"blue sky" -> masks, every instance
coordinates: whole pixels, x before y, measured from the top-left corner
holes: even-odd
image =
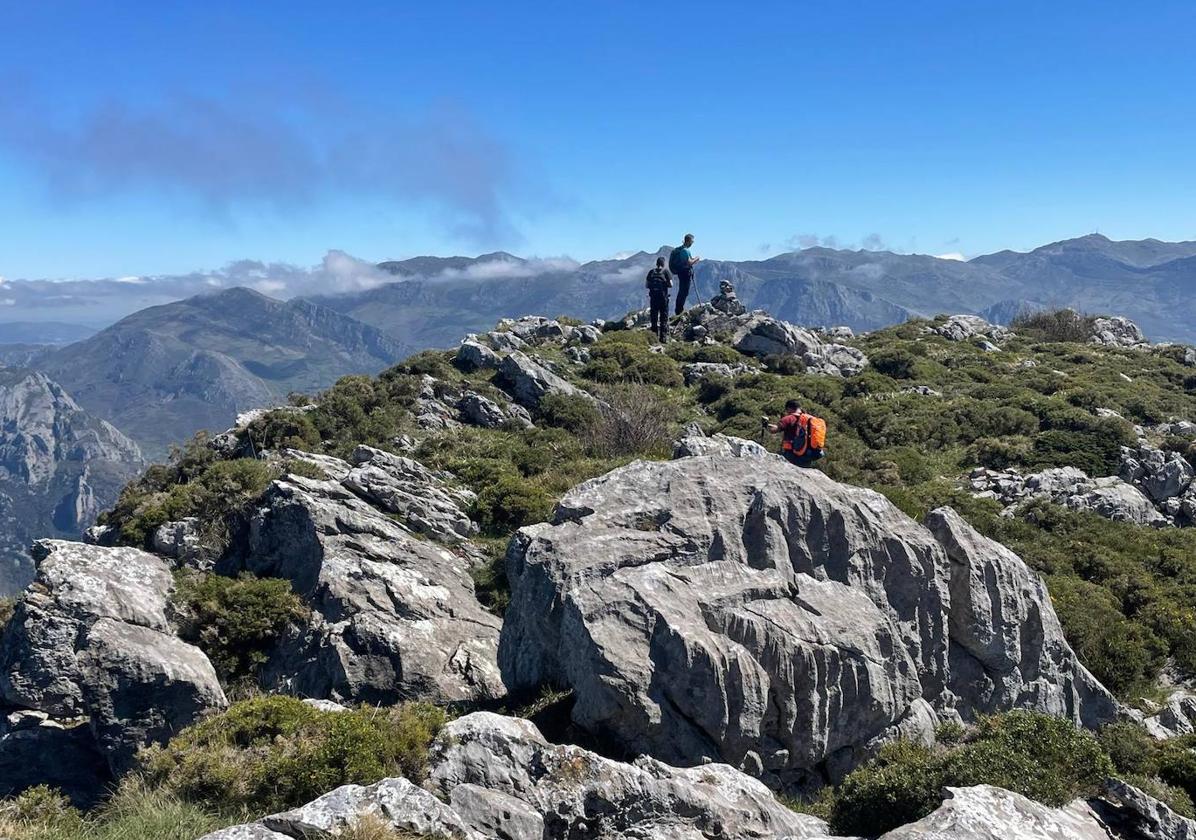
[[[1196,4],[1087,2],[563,3],[46,3],[0,4],[0,276],[10,278],[111,277],[212,270],[241,257],[314,266],[334,248],[367,260],[506,249],[519,254],[590,259],[674,241],[687,229],[697,233],[699,254],[751,259],[817,241],[937,254],[1019,249],[1097,230],[1116,238],[1196,239],[1196,53]]]

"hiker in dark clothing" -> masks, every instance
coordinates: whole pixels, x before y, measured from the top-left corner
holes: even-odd
[[[682,246],[673,250],[670,255],[669,262],[669,268],[678,279],[678,286],[675,313],[679,316],[684,310],[686,301],[694,275],[694,267],[701,259],[692,255],[690,249],[694,242],[694,234],[686,234]]]
[[[672,277],[665,265],[664,257],[659,257],[656,262],[656,266],[648,272],[645,284],[649,294],[651,329],[659,338],[661,342],[667,341],[668,319],[669,290],[672,286]]]

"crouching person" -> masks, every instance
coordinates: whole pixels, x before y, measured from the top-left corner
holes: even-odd
[[[770,432],[782,434],[781,454],[791,463],[800,467],[809,467],[825,456],[826,424],[823,419],[804,412],[797,400],[790,399],[785,405],[785,413],[776,424],[768,422],[768,418],[762,418],[762,422]]]

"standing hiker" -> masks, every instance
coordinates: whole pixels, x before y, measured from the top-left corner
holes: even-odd
[[[781,454],[791,463],[800,467],[810,467],[816,461],[823,457],[826,439],[826,424],[824,420],[804,412],[797,400],[791,399],[785,403],[785,413],[776,424],[769,423],[767,417],[762,418],[762,423],[770,432],[782,434]]]
[[[675,312],[679,316],[684,310],[686,301],[694,275],[694,267],[701,259],[693,256],[690,251],[695,239],[693,233],[686,233],[681,247],[673,249],[669,258],[669,268],[678,281],[678,285]]]
[[[656,266],[647,273],[645,285],[649,293],[650,316],[651,329],[659,338],[662,343],[667,340],[668,326],[668,318],[669,290],[672,285],[672,279],[669,271],[665,266],[665,261],[664,257],[657,257]]]

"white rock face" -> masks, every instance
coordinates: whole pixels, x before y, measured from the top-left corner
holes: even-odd
[[[456,523],[455,513],[441,520],[433,503],[435,484],[425,482],[417,492],[389,494],[349,471],[343,483],[292,476],[273,483],[251,521],[242,565],[256,574],[286,578],[314,611],[305,633],[289,640],[268,664],[263,677],[273,685],[299,695],[349,702],[392,702],[410,699],[450,702],[498,697],[504,693],[495,662],[499,620],[481,607],[475,598],[466,541],[448,547],[414,535],[412,531],[441,534],[440,522]],[[375,451],[363,465],[389,464],[394,455],[380,460]],[[348,488],[350,483],[378,502],[377,507]]]
[[[1044,584],[1014,552],[979,534],[951,508],[940,508],[927,514],[927,526],[945,550],[950,562],[950,596],[951,689],[973,712],[990,713],[1016,708],[1032,708],[1094,727],[1117,716],[1117,704],[1103,687],[1077,660],[1066,641]]]
[[[1134,347],[1146,345],[1146,339],[1140,328],[1130,319],[1120,316],[1106,318],[1095,318],[1093,325],[1093,334],[1089,342],[1099,345],[1117,347]]]
[[[933,332],[951,341],[959,342],[980,339],[989,339],[999,345],[1012,334],[1007,328],[992,324],[977,315],[952,315],[943,323],[932,327]],[[993,345],[993,350],[999,349]]]
[[[530,409],[537,408],[541,399],[548,393],[579,397],[593,401],[592,396],[553,373],[521,352],[514,350],[503,359],[499,369],[504,385],[519,404]]]
[[[1064,808],[1051,808],[1012,792],[986,785],[965,788],[947,788],[948,798],[937,810],[923,819],[884,834],[877,840],[1109,840],[1110,836],[1099,819],[1084,802],[1075,802]]]
[[[48,539],[35,545],[35,558],[39,561],[37,577],[20,602],[0,646],[0,690],[6,703],[61,717],[87,717],[98,748],[116,772],[126,770],[139,746],[163,741],[207,711],[227,705],[211,663],[200,650],[179,640],[171,632],[165,614],[172,579],[169,567],[159,557],[131,548],[108,548]]]
[[[507,571],[513,591],[502,634],[499,663],[511,691],[552,683],[575,689],[574,720],[583,727],[672,764],[722,761],[778,784],[796,786],[838,778],[899,730],[908,737],[928,737],[938,713],[967,716],[1020,704],[1085,721],[1104,718],[1113,701],[1073,660],[1042,587],[1015,557],[998,552],[959,523],[947,520],[942,531],[955,540],[953,561],[931,532],[903,515],[879,494],[835,483],[819,472],[795,469],[776,456],[736,457],[725,452],[662,463],[636,462],[575,488],[562,499],[553,522],[521,529],[509,550]],[[995,573],[1000,584],[968,584],[972,575]],[[951,627],[965,634],[952,646]],[[1023,631],[1014,616],[1030,621]]]
[[[1104,786],[1104,800],[1095,803],[1098,814],[1123,837],[1129,837],[1135,840],[1196,840],[1196,822],[1175,813],[1170,807],[1148,795],[1138,788],[1119,779],[1109,779]]]

